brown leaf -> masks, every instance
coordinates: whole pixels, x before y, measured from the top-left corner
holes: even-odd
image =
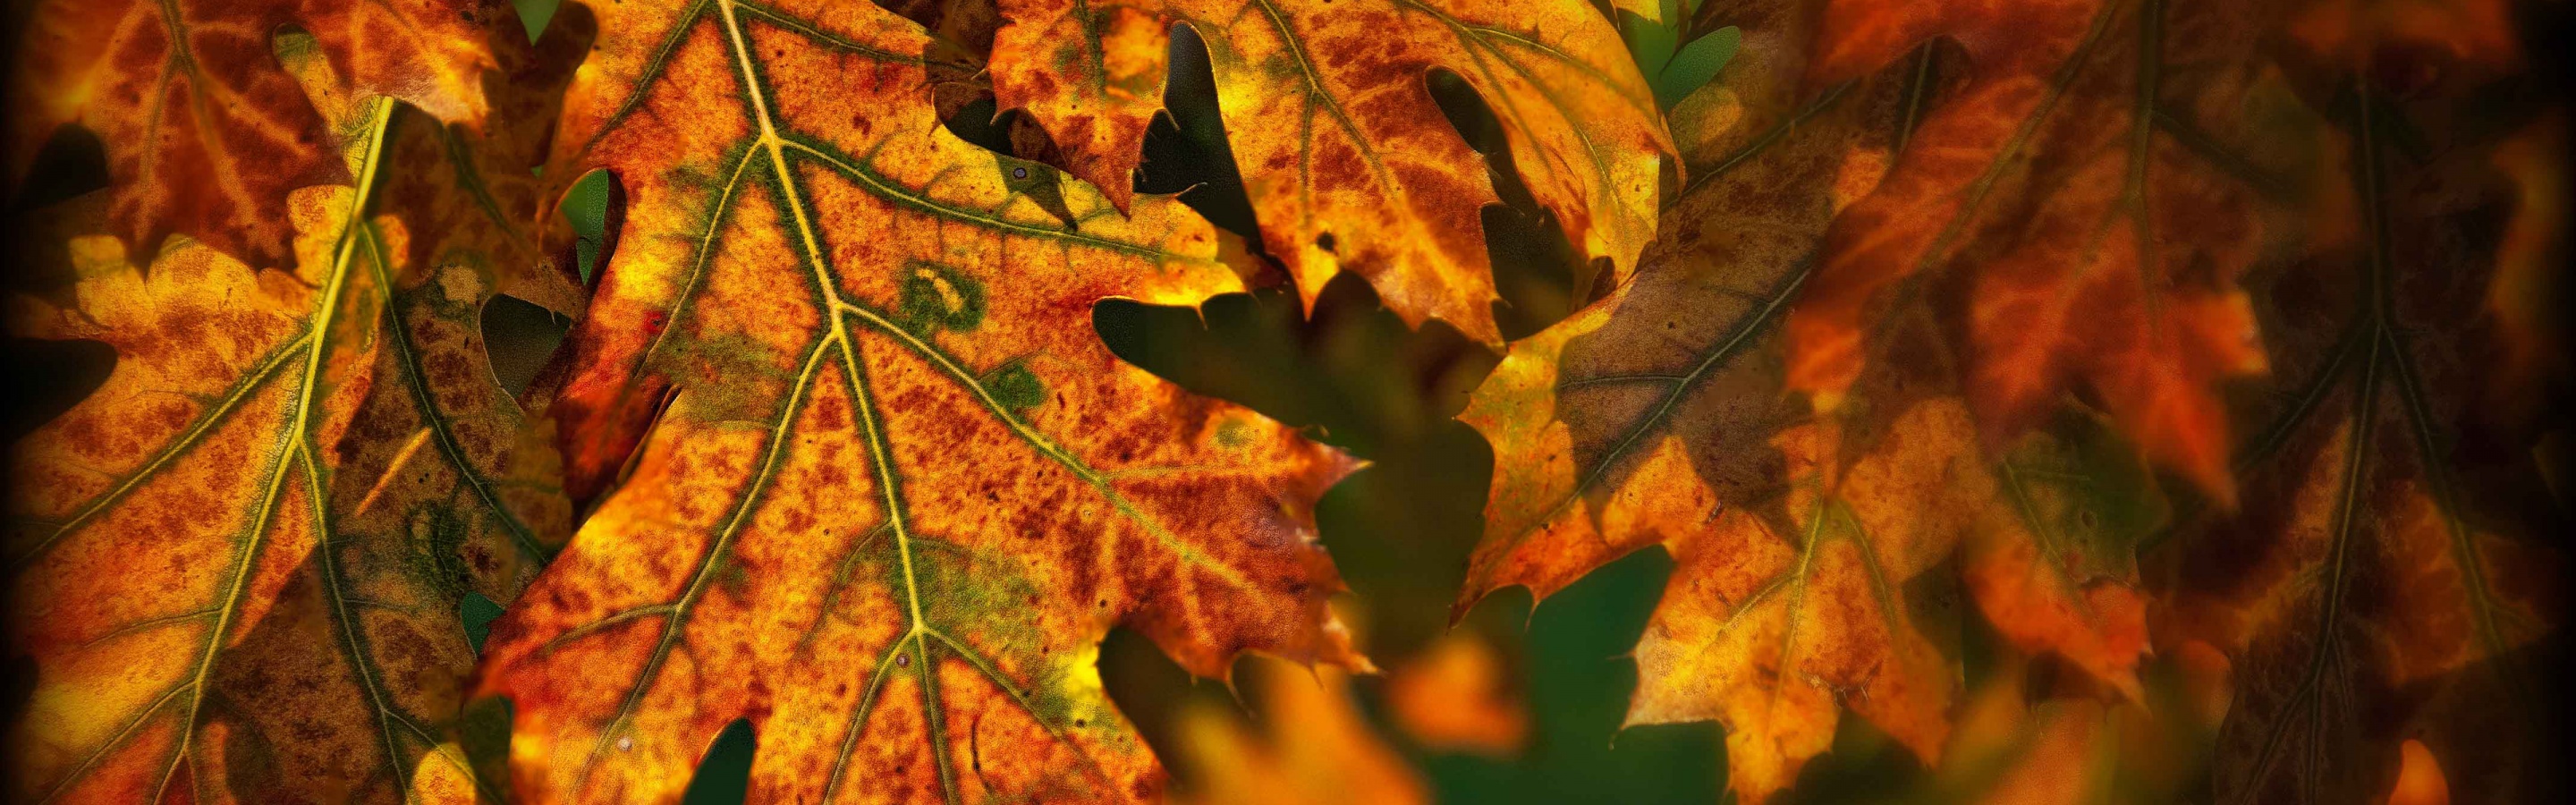
[[[1121,623],[1152,638],[1191,672],[1218,677],[1240,651],[1366,667],[1324,604],[1341,582],[1313,536],[1311,505],[1351,462],[1246,409],[1190,394],[1114,357],[1090,332],[1092,305],[1113,295],[1183,305],[1241,287],[1210,226],[1167,197],[1141,197],[1123,217],[1096,192],[1033,163],[1005,159],[956,139],[934,117],[920,28],[868,3],[628,2],[595,5],[601,38],[574,82],[550,177],[607,168],[625,188],[626,212],[587,316],[571,335],[550,419],[566,449],[568,485],[594,506],[570,547],[495,626],[481,689],[514,700],[513,788],[530,801],[672,802],[718,730],[747,718],[762,740],[748,782],[755,801],[1146,800],[1159,795],[1163,772],[1102,691],[1094,659],[1104,633]]]
[[[2261,374],[2266,366],[2247,297],[2236,282],[2271,238],[2254,185],[2200,145],[2260,123],[2262,64],[2254,49],[2282,13],[2276,3],[2044,0],[1975,4],[1835,0],[1826,5],[1811,84],[1876,70],[1931,36],[1947,36],[1964,50],[1968,76],[1957,94],[1932,107],[1876,190],[1837,219],[1825,242],[1815,278],[1789,320],[1792,386],[1831,410],[1849,390],[1889,329],[1879,318],[1935,275],[1953,297],[1970,395],[1990,444],[2000,445],[2046,419],[2071,388],[2089,392],[2155,461],[2190,478],[2223,502],[2234,492],[2226,460],[2231,443],[2218,386],[2227,379]],[[2270,146],[2295,151],[2297,138],[2272,136]]]
[[[417,232],[394,213],[351,227],[351,211],[388,207],[347,186],[300,189],[288,202],[298,234],[296,271],[257,271],[201,242],[175,238],[146,271],[109,235],[73,239],[81,280],[73,310],[22,300],[11,321],[22,336],[105,340],[119,352],[115,371],[97,393],[19,444],[11,512],[30,524],[12,533],[12,637],[35,662],[39,682],[28,712],[12,729],[12,797],[58,802],[227,801],[468,802],[488,796],[450,738],[473,657],[457,615],[467,589],[506,601],[543,561],[543,540],[569,512],[553,489],[512,480],[519,413],[483,363],[477,317],[497,278],[468,233]],[[350,173],[372,180],[397,142],[442,136],[438,122],[376,99],[340,107],[359,114]],[[423,251],[464,258],[433,266],[408,262],[414,239],[457,246]]]
[[[1368,278],[1391,309],[1413,326],[1438,317],[1479,341],[1501,343],[1489,304],[1496,299],[1478,209],[1498,202],[1483,161],[1446,121],[1426,81],[1435,68],[1462,76],[1495,111],[1521,179],[1587,259],[1608,259],[1623,277],[1653,233],[1660,154],[1672,153],[1650,91],[1604,17],[1587,3],[1570,0],[1288,0],[1005,0],[991,68],[996,96],[1003,108],[1024,108],[1057,140],[1071,170],[1126,207],[1144,129],[1161,109],[1168,27],[1186,22],[1207,44],[1224,122],[1269,253],[1285,263],[1310,308],[1330,278],[1347,269]]]
[[[290,189],[349,180],[329,127],[273,52],[271,37],[288,25],[307,31],[359,97],[391,96],[447,122],[479,125],[485,111],[483,76],[493,63],[481,22],[516,17],[496,0],[434,0],[396,4],[306,0],[200,3],[129,0],[46,0],[37,4],[18,48],[8,130],[6,186],[16,188],[56,128],[75,122],[97,133],[106,151],[112,190],[108,226],[137,254],[156,254],[169,233],[184,234],[257,267],[281,266],[290,256],[287,201]]]
[[[2479,405],[2501,334],[2487,302],[2496,273],[2496,227],[2511,194],[2477,140],[2435,131],[2436,155],[2421,165],[2397,158],[2388,142],[2413,114],[2370,89],[2350,103],[2349,169],[2364,233],[2353,252],[2323,254],[2266,277],[2264,325],[2277,343],[2278,382],[2241,414],[2256,437],[2237,458],[2247,485],[2240,515],[2206,512],[2185,521],[2162,558],[2157,640],[2203,639],[2235,654],[2241,686],[2221,737],[2216,793],[2222,802],[2286,799],[2365,801],[2393,789],[2403,740],[2420,740],[2444,761],[2452,793],[2469,802],[2546,800],[2555,726],[2544,722],[2527,650],[2559,621],[2558,556],[2536,540],[2567,529],[2533,468],[2529,425]]]

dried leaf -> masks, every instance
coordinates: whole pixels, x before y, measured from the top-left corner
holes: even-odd
[[[2559,557],[2537,541],[2567,529],[2533,468],[2529,427],[2478,405],[2501,336],[2486,300],[2496,272],[2494,226],[2511,195],[2476,141],[2453,139],[2419,168],[2392,154],[2388,134],[2400,113],[2370,91],[2354,98],[2348,163],[2365,233],[2352,253],[2329,252],[2268,277],[2264,326],[2277,343],[2278,383],[2241,415],[2255,436],[2237,458],[2246,480],[2245,507],[2235,517],[2207,511],[2185,522],[2160,561],[2158,640],[2202,639],[2235,654],[2240,688],[2222,736],[2215,790],[2221,803],[2286,799],[2365,801],[2393,789],[2403,740],[2418,739],[2444,760],[2452,792],[2473,803],[2546,799],[2554,727],[2544,723],[2525,650],[2557,623]]]
[[[587,317],[572,333],[552,417],[577,499],[596,503],[569,549],[494,627],[481,689],[514,701],[513,788],[532,801],[670,802],[717,731],[742,717],[761,735],[748,783],[757,801],[1143,800],[1158,796],[1163,773],[1100,689],[1096,644],[1114,624],[1139,629],[1196,674],[1219,676],[1240,651],[1366,667],[1324,604],[1341,583],[1313,536],[1312,503],[1351,463],[1246,409],[1192,395],[1114,357],[1090,332],[1091,306],[1111,295],[1186,305],[1241,286],[1210,226],[1167,197],[1140,196],[1124,218],[1087,186],[958,141],[933,116],[921,29],[871,4],[716,2],[599,4],[601,40],[575,80],[550,177],[607,168],[625,187],[626,213]]]
[[[256,271],[204,243],[178,238],[146,270],[132,263],[117,237],[76,237],[77,309],[57,310],[23,299],[12,321],[25,336],[105,340],[121,358],[99,392],[25,440],[15,457],[12,635],[36,664],[39,682],[27,715],[13,727],[13,796],[64,802],[198,801],[469,802],[488,795],[449,738],[473,658],[456,611],[468,588],[506,601],[542,562],[542,534],[568,511],[553,488],[510,480],[519,414],[482,361],[477,316],[497,277],[479,258],[429,266],[408,262],[409,240],[438,238],[389,213],[353,228],[349,211],[390,207],[346,186],[298,190],[289,201],[298,234],[295,272]],[[371,185],[395,142],[442,137],[438,123],[382,100],[361,103],[350,172]]]
[[[1931,108],[1875,191],[1839,217],[1826,237],[1816,277],[1787,323],[1792,353],[1790,384],[1826,409],[1837,407],[1889,330],[1880,317],[1935,276],[1956,296],[1969,393],[1990,444],[2001,445],[2049,417],[2070,389],[2087,390],[2158,464],[2175,469],[2223,501],[2233,495],[2226,410],[2216,388],[2225,380],[2259,374],[2267,367],[2248,301],[2236,279],[2261,254],[2268,233],[2255,185],[2196,145],[2253,126],[2264,71],[2254,49],[2282,12],[2275,3],[2093,2],[1912,3],[1836,0],[1827,3],[1811,82],[1836,81],[1880,68],[1931,36],[1947,36],[1964,48],[1968,76],[1956,95]],[[2294,137],[2273,137],[2275,147],[2297,148]]]
[[[113,191],[108,227],[136,254],[156,254],[169,233],[184,234],[257,267],[279,266],[290,257],[289,190],[351,179],[333,143],[333,132],[272,51],[271,36],[289,25],[309,32],[358,97],[392,96],[446,122],[479,124],[485,112],[483,74],[493,65],[481,22],[515,17],[497,0],[433,0],[397,4],[304,0],[204,3],[78,0],[47,0],[36,5],[17,53],[8,130],[7,185],[15,189],[57,127],[76,122],[97,133],[105,148]]]
[[[1586,258],[1606,258],[1623,277],[1653,233],[1660,154],[1672,153],[1650,90],[1599,11],[1576,0],[1289,0],[1004,0],[991,71],[1001,106],[1026,109],[1064,151],[1069,169],[1126,207],[1143,133],[1161,106],[1168,27],[1187,22],[1207,44],[1224,121],[1269,253],[1284,261],[1310,307],[1329,279],[1346,269],[1364,276],[1408,325],[1441,318],[1481,342],[1501,342],[1489,305],[1496,299],[1478,209],[1498,202],[1482,158],[1447,124],[1426,80],[1434,69],[1458,74],[1493,107],[1522,180]]]
[[[2035,433],[1993,467],[1999,501],[1985,510],[1964,545],[1963,580],[1991,626],[2017,648],[2028,654],[2054,653],[2134,699],[2140,694],[2134,670],[2147,649],[2146,603],[2136,589],[2135,548],[2139,541],[2167,525],[2165,502],[2133,448],[2107,433],[2107,424],[2077,419],[2059,428],[2075,435],[2064,440],[2048,432]]]

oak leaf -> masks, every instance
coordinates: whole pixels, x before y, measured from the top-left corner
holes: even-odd
[[[1947,347],[1931,334],[1929,305],[1907,307],[1903,359],[1881,362],[1859,401],[1830,416],[1809,417],[1784,393],[1785,353],[1777,322],[1792,308],[1815,263],[1819,239],[1840,210],[1869,193],[1926,108],[1940,108],[1949,67],[1929,48],[1869,78],[1799,95],[1810,21],[1799,3],[1738,7],[1744,48],[1728,79],[1676,107],[1674,125],[1696,162],[1633,282],[1511,349],[1460,417],[1493,443],[1496,472],[1461,608],[1500,586],[1523,585],[1542,598],[1622,553],[1660,542],[1678,565],[1639,654],[1641,682],[1630,723],[1718,718],[1729,726],[1731,783],[1748,802],[1773,794],[1830,741],[1839,709],[1851,706],[1931,762],[1938,758],[1955,671],[1931,637],[1909,623],[1905,581],[1939,564],[1922,585],[1941,588],[1959,546],[1969,593],[2019,649],[2059,654],[2117,690],[2134,691],[2145,616],[2127,560],[2128,542],[2155,523],[2158,499],[2143,466],[2096,479],[2093,464],[2121,468],[2128,452],[2100,442],[2099,427],[2054,427],[1993,463],[1978,445]],[[1816,517],[1815,496],[1872,517]],[[1871,555],[1876,573],[1855,572],[1847,550]],[[1792,576],[1817,585],[1804,595],[1777,593]],[[1806,540],[1812,526],[1849,539]],[[1795,651],[1755,652],[1784,639]]]
[[[2238,413],[2253,436],[2236,457],[2247,490],[2240,513],[2199,512],[2159,550],[2157,640],[2204,640],[2235,655],[2240,690],[2221,734],[2214,792],[2221,803],[2286,799],[2366,801],[2394,790],[2404,741],[2420,741],[2441,759],[2451,794],[2471,803],[2549,799],[2554,726],[2544,722],[2530,648],[2557,627],[2562,592],[2555,577],[2563,560],[2544,540],[2568,527],[2535,468],[2533,422],[2483,404],[2484,377],[2509,334],[2487,305],[2500,251],[2494,223],[2510,208],[2513,180],[2493,168],[2486,142],[2439,125],[2417,130],[2433,148],[2422,163],[2401,157],[2391,141],[2411,119],[2446,119],[2435,100],[2422,118],[2365,84],[2344,109],[2349,142],[2335,165],[2348,170],[2362,237],[2264,277],[2264,326],[2276,344],[2277,381]]]
[[[227,801],[466,802],[489,797],[450,738],[473,657],[456,613],[467,589],[506,601],[541,562],[549,523],[568,514],[550,489],[511,476],[519,413],[483,365],[477,314],[498,280],[491,264],[466,259],[425,266],[407,261],[406,241],[438,236],[411,230],[367,193],[330,185],[297,191],[289,203],[299,235],[295,272],[255,271],[204,243],[176,238],[145,271],[113,236],[79,236],[71,247],[81,278],[72,310],[22,300],[12,326],[31,337],[101,339],[116,348],[120,361],[99,392],[22,442],[14,459],[11,634],[36,664],[38,683],[29,711],[12,729],[14,796],[49,802]],[[350,172],[372,185],[394,140],[437,139],[437,122],[379,99],[353,105],[364,114]],[[370,211],[365,226],[350,225],[352,209]]]
[[[290,257],[288,191],[307,186],[351,181],[325,121],[272,50],[272,35],[288,25],[307,31],[359,97],[392,97],[448,122],[479,124],[486,108],[482,82],[493,61],[480,22],[516,17],[497,0],[432,0],[394,4],[303,0],[222,3],[48,0],[33,7],[14,67],[4,183],[14,191],[58,127],[76,122],[96,133],[105,149],[113,194],[107,213],[108,227],[136,254],[156,254],[169,233],[184,234],[255,266],[273,267]]]
[[[2256,48],[2286,12],[2279,3],[2129,2],[1892,3],[1836,0],[1826,3],[1810,83],[1835,82],[1878,69],[1933,37],[1944,36],[1964,51],[1965,85],[1928,112],[1874,192],[1839,216],[1825,240],[1815,279],[1787,323],[1792,352],[1790,384],[1828,410],[1839,404],[1888,330],[1878,318],[1911,294],[1957,299],[1966,384],[1989,444],[2002,445],[2046,419],[2070,390],[2090,392],[2146,453],[2224,501],[2234,493],[2227,458],[2232,444],[2218,385],[2267,368],[2251,306],[2236,280],[2279,235],[2253,183],[2206,147],[2253,127],[2265,73]],[[2297,147],[2297,138],[2275,137],[2276,147]]]
[[[1605,18],[1587,2],[1482,0],[1004,0],[990,70],[1000,106],[1025,109],[1057,142],[1072,173],[1095,184],[1124,209],[1147,125],[1161,110],[1168,28],[1188,23],[1208,46],[1221,113],[1269,254],[1284,262],[1310,308],[1330,278],[1349,270],[1370,280],[1388,307],[1413,326],[1435,317],[1488,344],[1502,341],[1489,305],[1496,300],[1478,209],[1498,202],[1483,160],[1446,121],[1427,81],[1433,69],[1460,75],[1493,108],[1521,179],[1585,258],[1610,260],[1615,275],[1624,277],[1653,233],[1660,155],[1672,152],[1651,91]]]
[[[479,689],[514,702],[513,789],[530,801],[673,802],[707,743],[732,720],[747,719],[761,737],[748,782],[755,801],[1150,800],[1163,774],[1101,689],[1096,646],[1113,624],[1140,630],[1197,675],[1222,676],[1239,651],[1366,667],[1324,604],[1341,583],[1312,533],[1312,502],[1351,462],[1246,409],[1190,394],[1114,357],[1091,333],[1091,306],[1112,295],[1182,305],[1242,287],[1211,226],[1167,196],[1139,196],[1123,217],[1096,191],[1036,163],[1001,157],[955,138],[933,113],[922,29],[869,3],[626,2],[595,5],[601,38],[573,84],[549,177],[606,169],[624,186],[626,210],[586,317],[571,334],[548,416],[565,448],[567,485],[591,510],[569,548],[494,626]]]

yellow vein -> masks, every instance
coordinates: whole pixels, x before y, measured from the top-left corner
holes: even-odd
[[[203,687],[233,619],[249,591],[249,579],[268,543],[269,525],[285,489],[285,478],[300,455],[308,456],[315,397],[329,352],[327,334],[338,312],[349,274],[348,265],[356,250],[355,231],[363,225],[363,215],[380,166],[385,128],[394,105],[390,99],[378,98],[369,112],[365,145],[355,191],[336,248],[333,268],[317,308],[304,370],[294,402],[295,412],[284,433],[289,445],[281,451],[257,516],[251,523],[252,533],[236,553],[233,571],[222,606],[200,652],[197,671],[181,686],[194,690],[160,786],[164,791],[181,763],[188,758],[198,710],[204,699]],[[306,503],[317,508],[327,505],[326,499],[316,498]],[[153,801],[162,801],[157,791]]]
[[[925,625],[910,533],[891,451],[873,405],[872,397],[844,318],[831,312],[842,304],[812,220],[784,154],[774,118],[732,0],[719,0],[718,8],[739,67],[760,135],[757,147],[766,150],[782,196],[795,223],[831,333],[826,343],[837,344],[849,392],[863,428],[900,561],[911,630],[918,633]],[[929,741],[945,797],[953,804],[959,796],[947,752],[935,671],[924,640],[913,640]]]
[[[1110,479],[1030,425],[999,400],[978,377],[935,346],[864,306],[844,303],[838,309],[891,336],[941,369],[973,394],[987,410],[1040,453],[1065,468],[1101,493],[1118,511],[1146,529],[1147,533],[1182,559],[1206,569],[1233,586],[1249,588],[1254,585],[1230,567],[1209,558],[1162,527],[1158,521],[1146,515],[1114,488]]]

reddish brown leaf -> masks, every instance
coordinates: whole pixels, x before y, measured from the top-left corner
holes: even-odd
[[[1649,90],[1606,20],[1590,5],[1572,0],[1291,0],[1005,0],[991,68],[996,96],[1004,108],[1025,108],[1063,149],[1070,170],[1125,207],[1145,127],[1161,109],[1168,26],[1189,23],[1207,44],[1226,129],[1270,254],[1284,261],[1310,307],[1332,276],[1350,270],[1370,280],[1386,303],[1410,325],[1438,317],[1482,342],[1501,342],[1489,306],[1496,298],[1477,211],[1497,201],[1483,160],[1447,122],[1427,84],[1430,70],[1447,70],[1465,79],[1495,111],[1520,177],[1586,258],[1607,259],[1623,277],[1653,233],[1659,155],[1672,152]]]
[[[1242,287],[1211,226],[1168,197],[1143,196],[1122,216],[1096,192],[1037,163],[1000,157],[955,138],[933,114],[923,32],[913,22],[866,3],[626,2],[595,4],[601,38],[575,79],[549,177],[608,169],[625,190],[626,211],[587,316],[571,334],[549,418],[566,450],[568,483],[594,504],[569,548],[494,627],[481,690],[513,700],[512,786],[526,801],[672,802],[718,731],[746,718],[761,738],[748,783],[757,802],[1132,801],[1158,797],[1163,772],[1100,687],[1096,646],[1113,625],[1137,629],[1195,674],[1221,676],[1241,651],[1366,668],[1325,606],[1341,582],[1313,536],[1311,505],[1351,462],[1244,408],[1193,395],[1115,358],[1090,330],[1092,305],[1112,295],[1182,305]]]
[[[109,224],[135,254],[155,254],[168,234],[185,234],[256,266],[280,265],[289,255],[287,193],[297,187],[349,181],[330,130],[272,49],[272,36],[289,25],[307,31],[359,97],[391,96],[447,122],[479,124],[485,111],[483,75],[493,64],[480,24],[488,18],[516,19],[499,0],[423,0],[398,4],[320,0],[196,3],[135,0],[47,0],[35,6],[12,78],[6,185],[14,190],[49,137],[63,124],[78,123],[97,133],[106,150],[113,193]]]
[[[1879,318],[1934,273],[1957,294],[1968,389],[1989,442],[2000,445],[2045,419],[2071,387],[2090,392],[2157,463],[2183,473],[2222,501],[2234,493],[2226,459],[2231,444],[2218,384],[2262,372],[2266,365],[2248,302],[2235,280],[2258,256],[2268,235],[2253,186],[2195,146],[2215,133],[2245,130],[2262,71],[2254,49],[2282,12],[2275,3],[2043,0],[1974,4],[1829,1],[1810,84],[1836,81],[1877,68],[1930,37],[1947,36],[1965,49],[1968,76],[1959,93],[1932,108],[1876,191],[1841,216],[1826,237],[1816,279],[1789,320],[1792,386],[1835,408],[1887,331]]]

